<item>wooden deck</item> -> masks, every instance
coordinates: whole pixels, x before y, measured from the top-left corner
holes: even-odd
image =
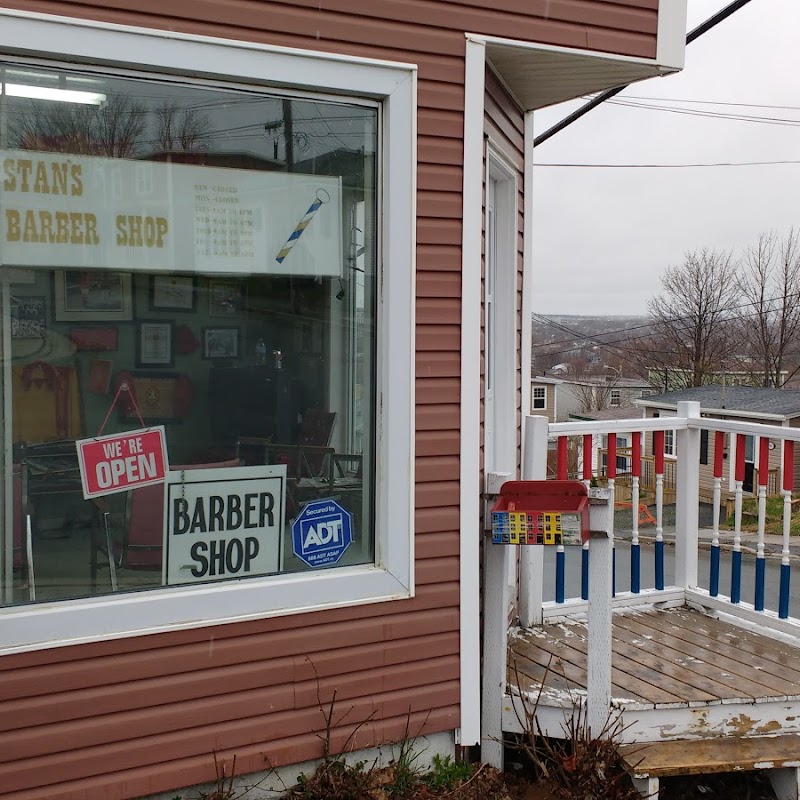
[[[730,736],[780,735],[800,732],[800,650],[791,644],[761,635],[687,607],[664,609],[641,607],[616,610],[612,619],[612,706],[622,714],[622,741],[634,743]],[[519,694],[540,705],[537,714],[550,735],[557,735],[570,711],[587,693],[587,630],[585,618],[563,619],[531,630],[513,630],[509,639],[508,687],[504,711],[505,730],[518,730]]]

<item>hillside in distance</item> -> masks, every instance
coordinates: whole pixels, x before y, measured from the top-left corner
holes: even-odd
[[[634,328],[639,333],[644,333],[649,319],[645,316],[594,316],[572,315],[550,315],[534,314],[532,320],[532,328],[533,342],[540,345],[569,342],[578,347],[587,346],[590,340],[609,341]]]

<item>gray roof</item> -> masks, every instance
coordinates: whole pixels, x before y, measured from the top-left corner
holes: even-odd
[[[800,390],[735,386],[707,385],[651,395],[636,402],[641,407],[675,407],[679,401],[698,401],[702,410],[726,410],[734,414],[767,414],[786,418],[800,415]]]
[[[630,405],[611,407],[601,410],[579,411],[570,412],[569,415],[570,420],[578,420],[593,421],[623,419],[638,419],[642,417],[642,412],[641,408]]]

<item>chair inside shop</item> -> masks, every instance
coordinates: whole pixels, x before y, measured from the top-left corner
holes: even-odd
[[[330,444],[336,419],[336,412],[308,408],[304,414],[295,443],[273,442],[270,437],[238,437],[235,450],[245,464],[285,464],[287,469],[287,512],[290,516],[296,513],[300,505],[320,492],[322,486],[332,485],[335,450]]]
[[[21,577],[23,588],[27,588],[30,600],[35,599],[35,576],[34,572],[30,514],[25,495],[22,465],[15,463],[12,470],[13,482],[13,523],[12,562],[13,572]]]

